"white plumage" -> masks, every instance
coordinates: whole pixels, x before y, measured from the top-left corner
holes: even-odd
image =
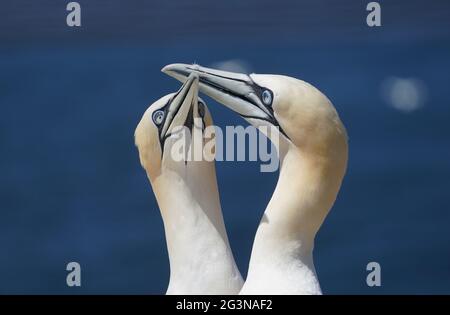
[[[278,183],[257,230],[252,250],[247,278],[240,294],[322,294],[313,263],[314,238],[335,200],[346,170],[348,155],[347,133],[334,107],[327,97],[314,87],[306,82],[289,77],[277,75],[240,74],[205,68],[197,65],[174,64],[164,67],[163,72],[183,82],[190,73],[198,74],[201,91],[239,114],[254,126],[277,126],[279,131],[268,135],[273,140],[276,136],[278,141],[273,141],[278,147],[280,155],[280,171]]]
[[[237,294],[242,287],[243,281],[230,248],[224,224],[219,198],[214,161],[187,161],[174,159],[171,149],[176,140],[168,135],[177,132],[177,128],[187,125],[191,130],[190,149],[197,142],[195,129],[204,127],[213,123],[205,103],[197,97],[198,91],[198,77],[192,74],[178,92],[163,97],[151,105],[144,114],[135,131],[135,141],[139,151],[140,160],[147,173],[159,206],[164,225],[170,264],[170,278],[167,294]],[[200,120],[200,124],[193,123]]]

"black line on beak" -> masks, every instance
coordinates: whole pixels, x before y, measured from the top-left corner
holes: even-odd
[[[171,122],[172,124],[173,119],[175,119],[187,96],[191,88],[194,81],[193,79],[189,84],[187,87],[184,83],[182,86],[176,93],[167,103],[161,110],[164,110],[165,114],[164,118],[166,119],[168,111],[169,111],[170,105],[177,96],[184,90],[184,94],[183,94],[181,99],[180,104],[176,109],[173,116],[172,117],[172,121],[168,122],[168,127],[169,129]],[[167,131],[165,135],[162,135],[162,129],[165,124],[165,120],[158,128],[159,135],[161,148],[162,154],[161,152],[161,157],[163,156],[164,152],[164,147],[166,139],[170,137],[172,134],[171,132]],[[192,111],[192,105],[191,103],[191,108],[189,112],[189,115]],[[185,123],[183,124],[186,124],[186,120]]]
[[[200,70],[199,69],[187,68],[194,72],[202,73],[208,75],[213,76],[224,79],[229,80],[241,82],[251,87],[252,89],[260,100],[262,105],[268,110],[270,114],[270,118],[266,118],[250,116],[239,114],[242,118],[249,118],[261,120],[266,121],[278,128],[285,137],[290,140],[290,139],[285,132],[276,119],[272,107],[264,104],[262,100],[262,93],[266,90],[270,92],[272,96],[272,103],[274,98],[273,92],[270,89],[260,86],[253,81],[248,75],[249,81],[219,75]],[[202,83],[231,96],[238,98],[255,106],[259,108],[258,104],[255,103],[252,99],[248,98],[244,95],[238,94],[203,77],[199,74],[199,82]],[[177,69],[173,71],[181,75],[188,77],[191,73],[189,71],[179,70]]]

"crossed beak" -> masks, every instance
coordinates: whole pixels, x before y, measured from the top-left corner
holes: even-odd
[[[171,64],[163,67],[162,72],[184,83],[193,72],[199,76],[199,88],[201,92],[209,96],[237,113],[252,124],[258,126],[260,122],[268,122],[276,127],[280,127],[272,109],[273,93],[269,88],[262,87],[255,83],[249,75],[218,70],[202,67],[198,65],[178,64]]]
[[[187,126],[188,128],[192,128],[193,110],[197,108],[198,98],[198,85],[199,79],[197,74],[191,73],[184,81],[183,85],[175,95],[170,99],[168,103],[163,109],[165,112],[165,118],[160,130],[160,139],[162,143],[175,132],[181,128],[179,127]]]

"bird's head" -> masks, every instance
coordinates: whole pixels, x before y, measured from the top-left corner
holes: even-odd
[[[293,145],[305,152],[322,155],[329,155],[329,150],[340,149],[347,149],[347,137],[345,129],[334,107],[327,97],[317,89],[306,82],[291,77],[279,75],[253,74],[249,75],[224,71],[202,67],[198,65],[178,64],[172,64],[162,68],[163,72],[183,82],[193,73],[198,74],[200,91],[214,99],[237,113],[253,125],[257,127],[265,126],[269,127],[273,126],[278,128],[279,132],[268,134],[271,138],[275,136],[279,137],[280,143],[285,143],[289,146]]]
[[[186,160],[181,161],[173,158],[171,148],[176,141],[191,141],[194,134],[193,129],[203,129],[212,124],[212,119],[205,102],[198,97],[198,75],[194,73],[187,77],[179,91],[165,96],[155,102],[146,110],[135,131],[135,143],[138,149],[141,164],[146,170],[151,180],[160,174],[163,167],[174,168],[179,168],[186,165]],[[189,148],[189,143],[183,148],[187,151]],[[183,136],[189,136],[189,139],[180,138]],[[187,130],[190,132],[183,134]]]

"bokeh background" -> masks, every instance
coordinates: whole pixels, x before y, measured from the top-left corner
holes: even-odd
[[[450,294],[450,59],[450,3],[446,1],[381,1],[382,26],[371,28],[366,25],[366,1],[269,1],[263,0],[197,1],[154,1],[80,0],[82,27],[69,28],[66,24],[66,0],[10,0],[0,3],[0,293],[7,294],[159,294],[164,293],[168,282],[169,268],[161,217],[144,171],[140,166],[133,138],[134,129],[146,107],[162,95],[177,90],[179,83],[159,72],[168,63],[183,62],[248,72],[285,74],[306,80],[321,89],[335,104],[348,130],[350,141],[349,169],[336,203],[318,235],[315,248],[315,262],[324,294],[402,294],[407,293]],[[255,230],[276,183],[278,173],[259,173],[259,162],[217,162],[217,170],[223,208],[231,244],[240,269],[245,276]],[[206,97],[217,125],[245,125],[245,121]],[[366,265],[371,261],[380,262],[382,270],[382,287],[371,288],[366,285]],[[66,287],[66,263],[78,261],[82,269],[82,287]]]

